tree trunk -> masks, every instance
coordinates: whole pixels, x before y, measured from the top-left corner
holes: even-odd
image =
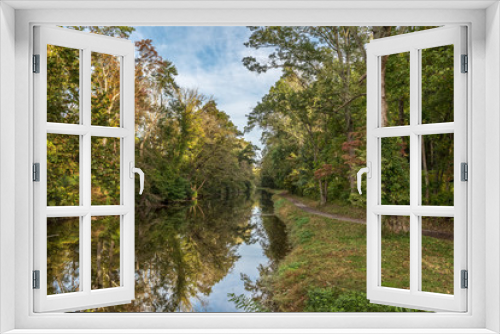
[[[398,102],[399,116],[399,125],[402,126],[407,125],[405,124],[404,113],[404,99],[405,98],[401,97]]]
[[[97,288],[102,290],[103,286],[103,279],[102,260],[102,241],[103,240],[99,239],[97,245],[97,252],[96,261],[97,273],[96,277],[97,281]]]
[[[383,127],[388,125],[388,107],[386,97],[385,81],[386,69],[386,64],[388,59],[387,55],[381,57],[381,87],[380,85],[381,93],[381,126]],[[383,38],[391,35],[392,27],[390,26],[379,26],[377,27],[373,27],[373,39]]]
[[[425,197],[426,203],[429,203],[429,179],[427,163],[426,157],[426,153],[423,136],[421,137],[422,157],[422,166],[424,178],[425,185],[426,187],[425,193]]]
[[[111,287],[115,286],[115,279],[113,270],[114,248],[114,242],[115,241],[111,240],[109,246],[109,262],[108,269],[109,285],[107,286]]]
[[[149,132],[148,130],[145,134],[144,138],[143,139],[140,144],[139,151],[140,154],[139,154],[141,158],[144,156],[144,146],[149,137]]]
[[[324,182],[324,189],[323,193],[324,197],[323,204],[326,204],[327,203],[328,195],[328,182],[326,179]]]
[[[320,198],[320,205],[322,205],[326,204],[326,195],[323,187],[323,183],[321,179],[319,179],[318,182],[319,182]]]
[[[385,127],[389,125],[388,122],[388,105],[386,95],[386,84],[385,86],[386,79],[385,81],[386,73],[386,66],[388,58],[388,55],[386,55],[381,57],[381,76],[380,80],[381,80],[380,84],[381,94],[381,127]]]
[[[350,52],[346,51],[346,75],[344,81],[344,101],[346,102],[351,99],[350,86],[350,79],[351,75],[350,62]],[[349,143],[354,142],[353,133],[354,129],[352,117],[350,107],[350,105],[346,105],[345,112],[348,116],[347,137]],[[357,171],[353,169],[353,164],[349,164],[350,171],[349,176],[350,189],[350,193],[356,193],[356,182],[355,175]],[[349,157],[351,162],[355,161],[355,149],[353,145],[349,144],[349,152]],[[326,193],[325,195],[325,204],[326,202]]]
[[[352,164],[349,164],[350,171],[348,174],[349,183],[350,189],[350,193],[354,193],[357,191],[356,188],[356,178],[355,176],[357,171],[353,169],[353,168]],[[355,157],[355,149],[352,144],[349,147],[349,153],[350,161],[353,161]],[[349,131],[347,134],[347,140],[349,143],[353,141],[352,132],[352,123],[350,123],[349,127],[350,127]]]

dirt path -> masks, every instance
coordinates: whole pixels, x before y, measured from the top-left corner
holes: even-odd
[[[366,224],[366,220],[360,219],[352,218],[339,215],[322,212],[313,208],[312,208],[290,196],[287,194],[280,194],[278,195],[285,198],[299,208],[307,212],[324,217],[328,218],[333,219],[344,221],[360,224]]]
[[[292,203],[299,208],[309,213],[332,219],[349,222],[360,224],[366,224],[366,220],[362,219],[352,218],[344,216],[322,212],[310,207],[285,193],[278,195],[286,199]],[[453,235],[452,233],[436,231],[426,230],[422,230],[422,235],[431,237],[439,239],[453,240]]]

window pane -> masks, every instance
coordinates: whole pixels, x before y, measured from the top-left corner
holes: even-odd
[[[449,294],[453,294],[454,274],[454,244],[453,240],[454,224],[454,219],[447,217],[421,217],[422,231],[422,291]]]
[[[47,206],[79,206],[79,201],[79,136],[73,135],[47,134]]]
[[[404,53],[381,56],[381,112],[380,127],[393,126],[400,126],[409,125],[410,105],[410,52],[404,52]]]
[[[77,124],[79,123],[79,104],[80,82],[79,65],[80,67],[80,50],[57,46],[47,45],[47,121],[51,122]]]
[[[422,124],[446,122],[453,122],[454,118],[454,45],[444,46],[421,50],[422,74],[421,80],[422,98]]]
[[[382,205],[409,205],[410,193],[410,172],[409,161],[410,157],[409,152],[409,136],[397,137],[381,138],[381,144],[382,156],[381,163],[381,201]]]
[[[120,57],[94,52],[92,52],[91,61],[92,70],[91,75],[92,98],[91,105],[92,112],[91,121],[92,125],[119,127],[120,123]]]
[[[422,136],[422,205],[449,206],[454,206],[454,134],[439,134],[437,135],[430,135]]]
[[[80,262],[79,253],[79,228],[80,218],[76,217],[69,218],[66,217],[62,218],[47,218],[47,294],[50,295],[79,291],[79,266]]]
[[[92,196],[91,205],[120,205],[120,138],[112,138],[92,137],[91,143],[92,149]]]
[[[92,264],[91,277],[93,290],[120,286],[120,216],[104,216],[100,217],[92,217],[92,227],[91,231],[92,239],[92,254],[91,258]]]
[[[381,216],[381,227],[382,252],[381,265],[381,285],[385,287],[389,287],[405,289],[410,289],[410,217],[406,216]]]

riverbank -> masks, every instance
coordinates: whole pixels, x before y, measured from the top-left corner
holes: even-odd
[[[318,311],[341,312],[364,312],[411,311],[406,309],[370,304],[366,299],[366,226],[358,223],[332,219],[307,211],[293,203],[293,198],[274,190],[273,200],[275,204],[275,214],[286,224],[291,250],[272,275],[273,299],[279,311]],[[386,271],[383,279],[384,285],[405,288],[409,287],[409,234],[401,233],[384,241],[384,256],[383,267]],[[439,240],[439,247],[430,247],[431,253],[426,260],[430,264],[434,274],[426,278],[433,285],[452,287],[452,275],[439,275],[450,271],[449,265],[439,259],[449,252],[449,248],[440,246],[448,241]],[[306,203],[306,199],[300,198],[301,202]],[[353,220],[360,219],[355,216]]]
[[[366,209],[364,208],[349,206],[347,206],[343,203],[328,202],[328,203],[324,205],[320,205],[319,201],[305,197],[298,196],[290,193],[288,191],[284,190],[265,188],[259,188],[273,194],[277,194],[288,199],[294,200],[302,203],[309,208],[314,209],[320,212],[325,214],[329,214],[337,216],[342,216],[347,217],[353,219],[365,221],[366,219]]]

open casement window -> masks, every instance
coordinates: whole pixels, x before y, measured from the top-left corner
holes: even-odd
[[[455,26],[439,28],[373,40],[367,47],[368,86],[367,129],[367,159],[368,165],[367,194],[367,296],[370,302],[425,310],[466,311],[467,290],[462,286],[462,271],[467,269],[466,253],[467,237],[467,183],[462,178],[462,163],[467,163],[466,115],[467,105],[467,70],[462,63],[466,58],[466,28]]]
[[[34,30],[34,163],[34,217],[34,312],[59,311],[71,311],[127,303],[134,299],[134,116],[134,46],[131,41],[61,28],[41,26]]]

